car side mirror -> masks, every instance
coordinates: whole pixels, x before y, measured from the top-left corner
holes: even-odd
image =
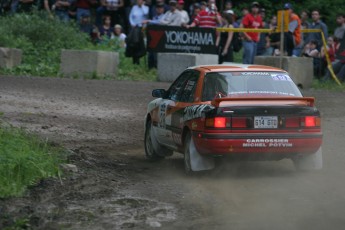
[[[158,98],[164,98],[166,94],[166,90],[164,89],[154,89],[152,92],[152,96]]]

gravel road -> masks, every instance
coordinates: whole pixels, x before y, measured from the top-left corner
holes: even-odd
[[[183,170],[183,155],[177,154],[159,163],[148,163],[144,157],[143,138],[143,122],[147,104],[151,99],[151,91],[155,88],[167,88],[169,84],[153,82],[100,81],[45,78],[13,77],[0,77],[0,112],[4,113],[2,119],[15,126],[22,127],[66,148],[71,152],[70,161],[78,167],[78,173],[65,174],[62,181],[51,179],[44,181],[30,190],[23,198],[0,200],[0,229],[18,218],[27,218],[32,228],[37,229],[150,229],[154,228],[169,229],[284,229],[343,229],[345,225],[345,97],[345,92],[332,92],[321,90],[309,90],[302,92],[306,95],[316,97],[317,105],[323,116],[322,121],[324,136],[323,152],[324,156],[324,169],[316,172],[296,172],[290,159],[276,162],[228,162],[220,174],[194,177],[187,177]]]

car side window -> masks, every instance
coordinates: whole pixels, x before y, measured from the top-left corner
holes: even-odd
[[[182,91],[180,100],[178,101],[185,102],[194,102],[194,97],[197,84],[197,83],[199,76],[200,73],[196,71],[193,71],[185,83],[185,86],[184,86]]]
[[[191,74],[191,71],[184,71],[179,77],[172,85],[168,91],[168,99],[175,101],[179,101],[181,97],[181,94],[184,88],[187,81]]]

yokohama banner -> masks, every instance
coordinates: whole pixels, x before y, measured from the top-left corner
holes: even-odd
[[[215,54],[217,53],[215,45],[216,39],[216,30],[209,28],[191,28],[187,29],[183,27],[168,26],[154,25],[149,25],[147,28],[147,50],[151,52],[160,52],[183,53],[194,53]]]

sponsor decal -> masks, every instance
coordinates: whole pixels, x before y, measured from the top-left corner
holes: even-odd
[[[242,147],[249,148],[260,148],[271,147],[275,147],[288,148],[293,147],[293,144],[288,141],[290,140],[286,139],[247,139],[245,143],[242,144]]]
[[[183,27],[168,26],[158,25],[148,25],[147,30],[147,45],[148,51],[153,52],[175,52],[194,53],[217,54],[217,49],[215,48],[216,36],[216,30],[211,28],[200,28],[196,27],[187,29]]]
[[[196,118],[200,118],[204,116],[204,113],[209,111],[215,108],[214,106],[206,104],[201,104],[203,105],[196,105],[187,107],[184,109],[184,113],[183,120],[186,121],[191,120]]]
[[[292,81],[292,79],[287,75],[276,75],[272,74],[272,79],[276,81]]]
[[[271,74],[267,72],[241,72],[241,75],[245,75],[256,76],[268,76]]]

